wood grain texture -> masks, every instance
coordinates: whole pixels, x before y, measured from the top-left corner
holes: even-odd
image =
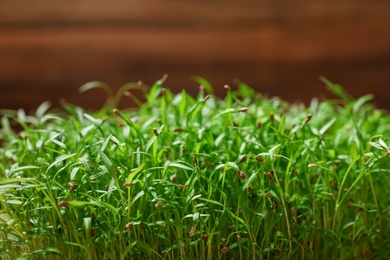
[[[233,84],[234,79],[239,78],[263,93],[280,96],[291,101],[298,100],[308,102],[312,96],[328,95],[324,85],[317,79],[321,75],[342,84],[354,97],[373,92],[377,97],[376,101],[380,106],[390,108],[390,44],[390,1],[336,1],[330,5],[324,1],[264,1],[127,1],[121,0],[113,2],[101,0],[60,1],[38,0],[32,2],[23,0],[1,2],[0,15],[0,107],[33,109],[46,99],[56,103],[62,97],[71,102],[94,109],[104,103],[104,95],[98,91],[80,95],[76,90],[84,83],[94,80],[102,80],[117,88],[123,83],[141,80],[150,85],[165,73],[170,75],[166,85],[175,91],[185,88],[193,95],[197,90],[197,85],[189,79],[191,75],[200,75],[208,79],[222,96],[223,84]]]

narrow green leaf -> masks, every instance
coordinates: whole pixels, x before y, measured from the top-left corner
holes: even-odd
[[[382,146],[378,144],[373,142],[369,142],[370,145],[377,149],[382,150],[386,150],[386,149],[382,147]]]
[[[363,105],[368,102],[374,99],[374,95],[370,94],[363,96],[356,100],[353,106],[353,113],[356,114]]]
[[[156,134],[155,136],[154,134],[150,139],[146,145],[145,150],[147,153],[149,149],[157,138]]]
[[[194,170],[194,168],[180,163],[170,163],[166,166],[170,167],[174,167],[186,170]]]
[[[204,198],[200,198],[198,199],[212,204],[213,204],[223,207],[225,206],[218,201],[210,199]]]
[[[144,167],[145,163],[143,163],[139,166],[128,175],[127,181],[128,183],[132,183],[132,181],[136,175],[142,171]]]
[[[320,135],[323,135],[334,123],[335,121],[336,123],[336,117],[333,117],[330,121],[319,130]]]
[[[36,117],[41,118],[47,111],[50,107],[51,105],[49,101],[46,101],[44,102],[37,108],[36,113]]]
[[[79,88],[79,92],[82,93],[83,93],[89,90],[94,89],[102,89],[106,92],[109,97],[111,97],[113,96],[112,92],[112,88],[106,83],[99,81],[92,81],[83,85]]]
[[[283,114],[280,121],[279,126],[279,132],[282,136],[284,134],[285,126],[286,118],[284,114]]]
[[[348,102],[352,99],[343,88],[342,86],[331,82],[331,81],[323,77],[320,77],[320,80],[326,84],[328,86],[332,93],[342,98],[344,102]]]
[[[202,77],[198,76],[193,76],[192,78],[199,84],[203,86],[208,94],[214,94],[214,93],[213,89],[211,85],[207,80]]]
[[[62,155],[58,157],[57,158],[53,163],[48,166],[50,167],[48,167],[46,172],[48,172],[51,168],[55,166],[61,162],[62,162],[76,155],[78,153],[72,153],[74,154],[66,155]]]
[[[112,168],[112,163],[108,156],[100,149],[97,149],[98,152],[105,165],[110,168],[111,166]]]

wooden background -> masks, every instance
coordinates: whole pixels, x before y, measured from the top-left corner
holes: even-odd
[[[229,84],[234,88],[234,79],[238,78],[255,88],[260,92],[279,96],[290,101],[299,100],[307,102],[314,96],[330,96],[323,84],[317,79],[321,75],[341,84],[355,97],[371,92],[376,95],[376,104],[390,109],[390,0],[303,1],[267,0],[216,1],[152,0],[147,1],[125,0],[70,0],[66,1],[44,0],[13,0],[0,2],[0,108],[16,108],[35,109],[42,101],[51,100],[55,106],[61,97],[71,102],[89,108],[99,108],[106,99],[101,91],[95,90],[87,94],[78,94],[78,88],[88,81],[103,80],[117,89],[123,83],[141,80],[150,85],[165,73],[169,75],[166,86],[178,92],[184,87],[192,94],[197,92],[198,85],[189,79],[191,75],[199,75],[206,78],[213,84],[219,95],[223,95],[223,84]],[[131,104],[124,102],[122,106]]]

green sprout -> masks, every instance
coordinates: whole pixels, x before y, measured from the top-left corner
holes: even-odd
[[[222,98],[215,96],[211,85],[203,78],[195,78],[202,86],[196,98],[189,95],[184,90],[176,94],[164,87],[166,76],[150,87],[145,87],[142,83],[126,84],[115,95],[107,84],[100,82],[88,83],[81,88],[82,92],[95,88],[105,89],[109,98],[102,110],[91,112],[70,104],[64,104],[62,110],[51,110],[47,102],[43,103],[32,116],[22,110],[14,111],[4,110],[1,114],[0,145],[0,259],[276,259],[385,259],[389,257],[390,247],[389,207],[390,201],[388,190],[390,186],[389,162],[390,118],[387,112],[369,103],[373,98],[371,94],[354,100],[339,86],[326,79],[320,78],[340,100],[312,100],[309,106],[288,103],[277,98],[266,98],[241,82],[236,91],[225,85],[226,96]],[[117,107],[123,94],[132,97],[139,107],[123,109]],[[131,91],[142,91],[146,101],[142,103]]]

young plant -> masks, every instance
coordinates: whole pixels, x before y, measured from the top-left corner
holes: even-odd
[[[265,98],[241,82],[235,91],[226,86],[226,98],[214,97],[210,84],[205,79],[197,78],[203,84],[197,97],[191,97],[185,91],[175,94],[163,87],[164,79],[156,82],[151,88],[137,87],[145,92],[146,102],[137,102],[140,107],[121,110],[116,108],[122,94],[140,85],[125,85],[116,96],[111,93],[109,101],[101,111],[89,112],[78,106],[64,104],[62,112],[50,111],[48,103],[43,103],[33,115],[26,115],[24,111],[3,111],[1,120],[0,143],[0,259],[262,259],[285,258],[293,259],[386,258],[390,249],[389,209],[390,201],[387,188],[390,184],[389,169],[389,136],[390,118],[387,112],[367,103],[373,98],[370,94],[357,99],[350,98],[341,87],[326,80],[322,79],[342,100],[313,100],[307,108],[301,104],[290,104],[276,98]],[[106,85],[96,82],[83,86],[82,91],[98,86],[110,91]]]

